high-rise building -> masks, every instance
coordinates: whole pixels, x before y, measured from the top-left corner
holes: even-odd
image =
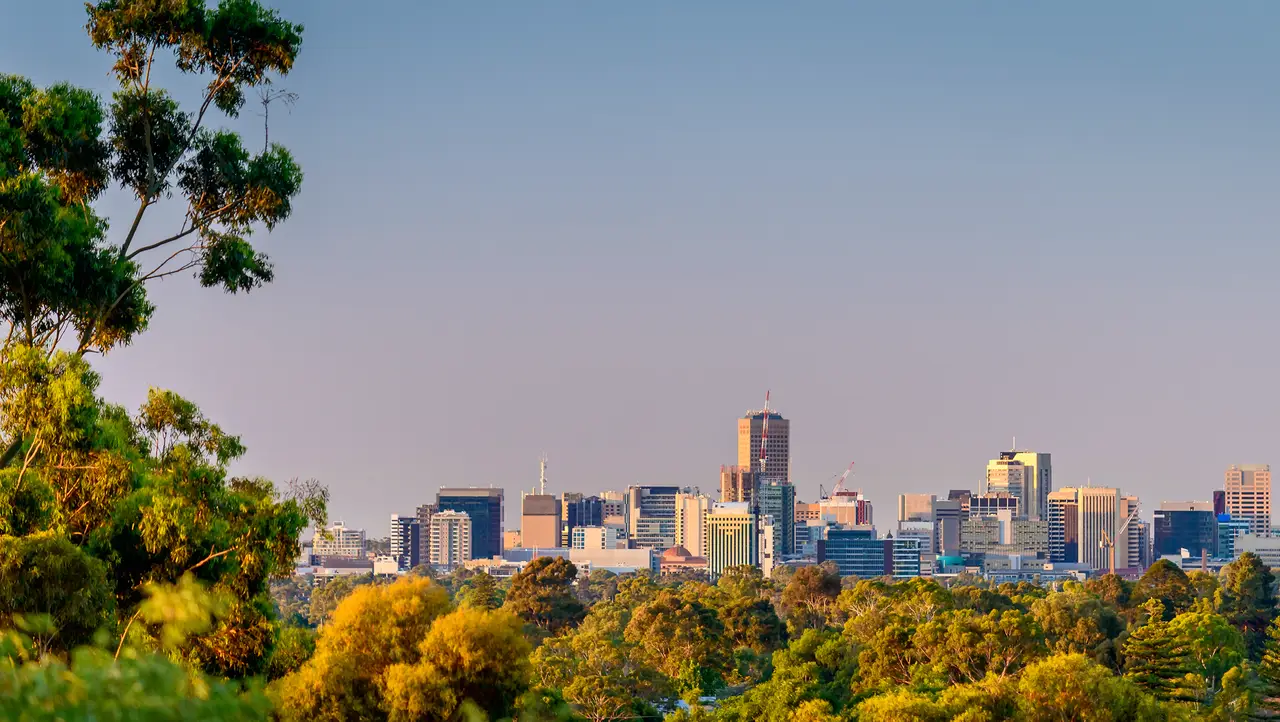
[[[1051,454],[1024,450],[1015,450],[1001,454],[1022,463],[1024,468],[1024,485],[1025,489],[1021,513],[1034,521],[1046,519],[1048,494],[1053,490],[1052,479]]]
[[[1214,490],[1212,493],[1212,498],[1213,512],[1217,515],[1227,514],[1226,505],[1226,494],[1225,490]]]
[[[741,565],[757,565],[759,560],[758,519],[746,502],[714,504],[704,519],[704,542],[709,573],[713,579],[729,567]]]
[[[893,552],[893,540],[882,540],[877,538],[874,528],[867,526],[835,527],[828,529],[824,555],[826,560],[835,562],[841,576],[855,576],[863,578],[873,578],[893,574],[894,561]]]
[[[738,466],[757,474],[757,481],[771,480],[790,481],[789,430],[789,421],[776,412],[769,411],[768,434],[766,445],[766,469],[761,474],[760,463],[761,436],[764,429],[764,411],[752,411],[740,418],[738,424]]]
[[[794,485],[788,482],[771,480],[763,483],[758,487],[755,508],[760,516],[772,516],[776,527],[777,555],[795,554],[795,505],[796,494]]]
[[[1024,496],[1024,489],[1029,485],[1026,478],[1028,471],[1021,461],[1012,458],[1012,456],[1001,453],[1000,458],[988,461],[984,483],[980,489],[981,495],[998,494],[1007,495],[1021,500]]]
[[[901,522],[916,521],[932,521],[933,506],[937,499],[936,495],[926,494],[899,494],[898,499],[898,515],[897,519],[901,527]]]
[[[1192,557],[1199,558],[1203,555],[1213,558],[1217,556],[1218,536],[1218,520],[1212,503],[1203,501],[1171,502],[1165,501],[1153,514],[1153,552],[1156,557],[1171,555],[1178,556],[1184,548]]]
[[[522,499],[521,535],[522,545],[526,548],[555,548],[560,546],[562,540],[561,529],[561,515],[560,500],[549,494],[524,494]]]
[[[675,545],[682,547],[693,557],[704,557],[703,529],[705,516],[710,511],[713,501],[708,495],[681,492],[677,494],[675,505]]]
[[[1228,514],[1218,515],[1218,549],[1217,558],[1222,559],[1235,559],[1240,551],[1237,547],[1237,542],[1241,537],[1251,533],[1252,524],[1251,520],[1243,519],[1234,519]]]
[[[890,546],[891,561],[890,574],[895,580],[908,579],[922,576],[924,565],[922,558],[921,541],[917,538],[899,537],[884,540]]]
[[[773,515],[759,514],[757,518],[758,539],[757,543],[758,555],[758,564],[765,578],[771,578],[774,569],[780,561],[780,557],[782,553],[783,541],[780,530],[781,526]]]
[[[343,522],[337,521],[324,530],[316,530],[312,543],[314,556],[321,557],[337,557],[363,559],[366,555],[366,537],[365,530],[348,528]]]
[[[627,489],[626,503],[627,519],[627,532],[636,548],[663,549],[669,548],[676,545],[676,496],[682,490],[675,486],[632,486]]]
[[[1226,511],[1234,520],[1246,520],[1250,522],[1251,533],[1263,537],[1271,535],[1271,474],[1269,465],[1231,465],[1226,471],[1224,484]]]
[[[419,546],[418,551],[419,563],[423,564],[428,563],[430,556],[430,520],[436,509],[435,504],[424,504],[418,506],[416,510],[416,514],[419,530]]]
[[[840,492],[818,501],[820,519],[843,525],[870,525],[874,524],[873,515],[873,508],[870,500],[866,499],[860,490],[849,490]]]
[[[429,538],[429,561],[432,565],[456,568],[473,558],[473,524],[466,512],[446,510],[432,514]]]
[[[1066,487],[1049,493],[1047,502],[1049,558],[1051,562],[1066,563],[1074,563],[1079,561],[1079,541],[1078,488]]]
[[[389,539],[390,555],[396,558],[399,569],[410,569],[420,563],[420,528],[417,516],[392,514]]]
[[[1120,514],[1121,501],[1119,490],[1115,488],[1093,487],[1081,487],[1077,489],[1078,519],[1078,541],[1079,561],[1088,564],[1100,573],[1110,572],[1110,556],[1112,549],[1103,546],[1104,536],[1113,542],[1117,570],[1128,560],[1128,548],[1123,539],[1117,539],[1117,531],[1124,521]]]
[[[720,470],[719,486],[720,492],[719,501],[723,503],[745,502],[755,504],[758,485],[757,475],[747,467],[734,465],[727,466],[721,465]]]
[[[970,497],[968,514],[969,518],[990,516],[1007,511],[1013,516],[1024,516],[1020,497],[1006,491],[993,491]]]
[[[914,539],[918,542],[919,564],[919,576],[932,576],[936,557],[935,536],[935,522],[929,521],[900,521],[897,533],[894,537],[898,540]]]
[[[1146,525],[1138,516],[1140,503],[1137,496],[1121,496],[1118,522],[1120,529],[1117,530],[1117,551],[1124,549],[1124,555],[1117,554],[1117,568],[1136,569],[1145,569],[1144,563],[1147,557],[1145,547],[1149,546],[1150,538],[1149,530]]]
[[[572,530],[579,526],[602,526],[604,522],[604,502],[599,496],[586,496],[581,493],[564,492],[561,500],[562,518],[562,544],[567,545],[572,537]]]
[[[933,552],[938,555],[947,556],[957,556],[960,551],[960,524],[964,517],[961,500],[935,500],[932,506],[932,512],[934,535]]]
[[[436,508],[440,511],[455,511],[467,513],[470,521],[470,552],[476,558],[501,557],[503,550],[503,490],[494,488],[472,488],[441,488],[437,496]]]

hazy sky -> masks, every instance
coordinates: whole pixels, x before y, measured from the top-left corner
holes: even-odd
[[[803,3],[361,2],[294,0],[277,5],[307,28],[296,71],[280,84],[302,96],[292,114],[273,113],[271,137],[294,150],[307,174],[293,220],[260,241],[277,263],[277,283],[245,298],[203,290],[180,276],[152,290],[159,309],[146,336],[100,363],[107,397],[136,408],[150,384],[185,393],[250,447],[239,473],[320,478],[333,489],[332,515],[384,536],[390,512],[410,512],[443,485],[498,485],[508,489],[507,528],[518,527],[518,490],[536,483],[538,454],[549,454],[551,489],[595,491],[640,482],[716,486],[718,466],[736,458],[736,418],[772,389],[775,406],[792,421],[793,475],[805,500],[854,459],[857,482],[875,500],[880,527],[891,528],[896,493],[977,486],[987,459],[1011,443],[1052,453],[1057,486],[1093,481],[1141,494],[1147,514],[1163,499],[1208,498],[1228,463],[1277,462],[1277,227],[1280,223],[1280,4],[1269,2]],[[0,71],[111,90],[108,59],[90,48],[78,0],[0,0]],[[261,120],[249,108],[237,125],[259,143]],[[126,198],[103,203],[123,231]]]

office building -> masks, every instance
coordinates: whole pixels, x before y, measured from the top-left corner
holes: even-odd
[[[1271,532],[1271,477],[1269,465],[1232,465],[1226,470],[1224,487],[1226,512],[1235,520],[1246,520],[1250,522],[1251,532],[1258,536],[1269,536]]]
[[[1024,490],[1028,485],[1027,476],[1029,472],[1022,462],[1012,458],[1010,454],[1002,453],[1000,458],[988,461],[984,482],[980,490],[981,495],[1001,494],[1021,500],[1024,496]]]
[[[630,486],[626,493],[627,533],[636,548],[665,549],[676,545],[676,495],[682,492],[678,486]]]
[[[1214,490],[1212,493],[1212,499],[1213,511],[1215,515],[1222,515],[1227,513],[1226,508],[1226,494],[1225,490]]]
[[[574,528],[571,543],[571,549],[614,549],[626,545],[619,543],[624,541],[615,528],[600,526],[579,526]]]
[[[1148,527],[1138,516],[1140,504],[1137,496],[1121,496],[1118,520],[1119,527],[1118,532],[1117,549],[1124,548],[1125,556],[1117,555],[1117,568],[1134,569],[1144,569],[1147,553],[1143,548],[1150,545],[1150,536]]]
[[[756,510],[760,516],[773,516],[777,537],[777,554],[782,555],[790,555],[795,553],[795,520],[796,494],[794,485],[788,482],[771,480],[761,484],[757,489]]]
[[[776,412],[769,410],[768,435],[766,450],[766,469],[761,474],[760,463],[761,436],[763,431],[764,411],[752,411],[740,418],[738,424],[738,466],[755,473],[758,481],[771,480],[790,481],[789,430],[789,421]]]
[[[560,500],[549,494],[524,494],[522,499],[521,534],[522,543],[525,548],[552,548],[560,546],[562,540],[561,527],[562,517]]]
[[[603,500],[597,496],[586,496],[581,493],[564,492],[561,499],[562,519],[562,544],[567,546],[572,536],[572,530],[579,526],[603,526],[605,517]]]
[[[883,540],[889,545],[891,557],[891,564],[889,574],[896,580],[908,579],[922,576],[923,565],[920,539],[914,538],[900,537]]]
[[[421,539],[419,521],[416,515],[412,516],[406,515],[392,514],[389,539],[390,554],[396,561],[400,569],[409,569],[421,563],[420,551]]]
[[[503,490],[492,488],[472,488],[441,488],[437,496],[436,508],[440,511],[453,511],[466,513],[470,521],[470,553],[476,558],[501,557],[503,540]],[[521,535],[527,547],[529,542]]]
[[[432,515],[429,536],[429,563],[435,566],[453,568],[463,565],[473,558],[474,527],[468,514],[462,511],[444,510]]]
[[[703,530],[705,516],[710,511],[713,501],[708,495],[682,492],[677,494],[675,510],[675,545],[681,547],[693,557],[700,558],[704,557]]]
[[[1004,491],[994,491],[970,497],[968,514],[969,518],[978,517],[993,516],[1001,512],[1008,512],[1012,516],[1018,516],[1023,515],[1021,501],[1017,496],[1010,492]]]
[[[1100,573],[1107,573],[1110,569],[1110,557],[1112,549],[1103,545],[1104,538],[1113,542],[1117,569],[1123,568],[1128,558],[1128,549],[1123,538],[1117,539],[1117,532],[1124,519],[1120,515],[1120,491],[1115,488],[1093,487],[1082,487],[1077,489],[1078,519],[1078,544],[1079,560]]]
[[[758,555],[758,566],[766,579],[771,578],[773,570],[781,561],[783,542],[780,525],[774,516],[760,513],[757,517],[758,539],[757,543]]]
[[[915,521],[932,521],[933,505],[937,500],[936,495],[924,494],[899,494],[898,499],[898,522]]]
[[[313,554],[319,558],[336,557],[363,559],[366,555],[366,537],[365,530],[348,528],[343,522],[339,521],[332,524],[325,530],[316,530],[312,540]]]
[[[893,574],[893,541],[877,539],[874,528],[868,527],[832,527],[827,529],[824,556],[826,561],[832,561],[837,565],[841,576],[854,576],[862,578],[873,578]]]
[[[1280,539],[1269,537],[1263,537],[1252,534],[1246,534],[1239,537],[1236,541],[1236,557],[1246,552],[1250,552],[1258,556],[1262,564],[1274,570],[1280,568]]]
[[[1052,563],[1077,563],[1079,559],[1079,543],[1078,488],[1067,487],[1052,492],[1048,495],[1047,504],[1049,546],[1049,558]]]
[[[713,580],[726,568],[741,565],[757,565],[759,560],[757,516],[753,513],[749,504],[743,502],[714,504],[704,519],[704,543],[709,574]]]
[[[1165,501],[1153,513],[1153,552],[1156,557],[1180,555],[1184,549],[1197,560],[1203,556],[1213,558],[1217,556],[1218,538],[1218,517],[1214,511],[1212,502],[1199,501],[1173,502]]]
[[[935,537],[935,524],[931,521],[900,521],[895,538],[899,540],[912,539],[916,540],[918,544],[919,564],[919,576],[931,576],[934,569],[934,562],[936,558]]]
[[[818,502],[820,519],[842,525],[874,525],[872,504],[863,494],[861,490],[848,490],[833,494],[827,498],[822,499]]]
[[[962,509],[962,502],[958,500],[935,500],[932,506],[932,514],[934,530],[934,540],[933,549],[935,554],[945,556],[955,556],[959,554],[960,544],[960,524],[965,515]]]
[[[731,503],[742,502],[755,504],[758,483],[757,475],[745,466],[732,465],[728,466],[722,465],[720,469],[719,486],[720,491],[719,498],[720,503]]]
[[[1021,513],[1033,520],[1045,519],[1047,514],[1047,498],[1052,489],[1051,454],[1024,450],[1015,450],[1001,453],[1001,457],[1020,462],[1024,469],[1023,481],[1024,489],[1022,500]]]
[[[1237,547],[1237,541],[1243,536],[1250,533],[1253,525],[1251,520],[1243,519],[1234,519],[1228,514],[1218,515],[1218,546],[1217,557],[1221,559],[1235,559],[1239,554]]]

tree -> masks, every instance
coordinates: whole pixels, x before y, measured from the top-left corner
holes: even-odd
[[[1223,569],[1218,612],[1240,630],[1244,636],[1251,660],[1260,658],[1266,642],[1266,633],[1276,614],[1275,577],[1268,567],[1263,564],[1258,556],[1251,552],[1246,552]]]
[[[298,670],[315,652],[317,633],[308,627],[285,626],[278,630],[276,644],[268,666],[266,675],[268,680],[278,679]]]
[[[635,719],[644,709],[670,697],[670,685],[662,675],[641,661],[635,644],[625,638],[624,631],[630,618],[628,610],[615,603],[603,602],[595,605],[579,627],[566,635],[548,639],[535,651],[531,659],[535,684],[541,688],[560,689],[567,700],[581,716],[593,722]]]
[[[1033,617],[1017,610],[995,611],[980,616],[971,610],[958,610],[942,614],[933,621],[921,625],[911,640],[921,663],[946,678],[950,683],[975,682],[989,675],[1000,678],[1012,675],[1043,652],[1042,634]]]
[[[1113,608],[1075,585],[1063,591],[1050,593],[1046,598],[1035,601],[1031,607],[1031,613],[1043,631],[1049,650],[1055,653],[1076,653],[1090,656],[1100,663],[1115,665],[1112,643],[1123,631],[1124,624]]]
[[[841,591],[840,577],[816,565],[798,569],[784,589],[781,599],[782,610],[787,619],[788,628],[791,634],[797,636],[807,629],[817,629],[825,627],[830,623],[835,602]]]
[[[113,622],[115,602],[112,587],[108,580],[106,564],[91,557],[62,536],[50,531],[23,537],[0,537],[0,624],[10,627],[18,616],[47,615],[51,625],[48,635],[33,635],[38,648],[45,653],[56,650],[65,651],[91,642],[95,631]]]
[[[1103,601],[1119,610],[1126,609],[1129,605],[1132,592],[1132,584],[1115,574],[1107,574],[1090,578],[1084,584],[1085,591],[1095,595]]]
[[[502,608],[518,616],[544,633],[555,634],[578,623],[585,615],[585,608],[573,593],[572,584],[577,575],[577,568],[565,558],[538,557],[529,563],[514,576]]]
[[[319,627],[328,622],[338,605],[360,586],[378,583],[373,573],[358,575],[342,575],[333,577],[321,584],[317,584],[311,593],[307,616],[311,625]]]
[[[1181,648],[1185,650],[1185,666],[1189,674],[1194,675],[1200,701],[1207,705],[1212,703],[1221,686],[1224,674],[1245,660],[1245,642],[1240,632],[1219,615],[1208,613],[1186,612],[1176,616],[1168,626],[1177,637]]]
[[[1177,709],[1160,704],[1127,680],[1115,677],[1107,669],[1092,662],[1081,654],[1053,656],[1028,666],[1021,676],[1017,688],[1022,719],[1032,722],[1067,720],[1087,720],[1093,722],[1163,722],[1183,717]]]
[[[1133,588],[1132,597],[1134,603],[1140,605],[1151,598],[1163,601],[1167,621],[1179,613],[1189,609],[1195,597],[1195,593],[1188,575],[1179,567],[1166,559],[1162,559],[1150,566]]]
[[[785,625],[778,616],[772,604],[764,599],[742,598],[732,602],[720,611],[719,615],[727,636],[734,648],[747,648],[762,654],[769,654],[785,645],[787,636]]]
[[[1148,621],[1128,635],[1122,647],[1124,658],[1124,677],[1161,700],[1185,699],[1188,694],[1184,677],[1188,672],[1186,640],[1164,618],[1164,604],[1157,599],[1151,599],[1143,606]]]
[[[1269,626],[1262,656],[1256,670],[1264,698],[1261,705],[1274,714],[1280,714],[1280,618],[1276,618]]]
[[[531,650],[523,635],[521,620],[507,612],[464,606],[434,621],[419,647],[417,660],[398,663],[387,668],[380,684],[389,720],[453,719],[464,705],[472,705],[493,719],[509,716],[519,698],[528,688],[530,669],[528,657]]]
[[[467,580],[458,596],[459,604],[481,609],[495,609],[501,605],[501,596],[495,579],[487,573],[481,572]]]
[[[642,661],[670,678],[678,690],[687,695],[714,694],[723,684],[723,678],[728,666],[728,659],[720,643],[725,630],[713,610],[695,601],[683,599],[671,591],[663,590],[652,600],[634,611],[625,629],[624,638],[636,646],[637,654]]]
[[[354,720],[384,720],[383,678],[388,668],[398,664],[417,665],[422,655],[420,647],[436,619],[450,612],[451,606],[448,594],[431,580],[420,578],[404,578],[390,585],[362,585],[339,604],[330,622],[321,629],[314,655],[297,671],[278,680],[272,687],[278,710],[287,719]]]

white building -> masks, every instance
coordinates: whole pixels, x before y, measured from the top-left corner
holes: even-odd
[[[324,530],[316,530],[312,542],[313,554],[318,557],[331,557],[364,558],[366,554],[366,535],[364,529],[349,529],[343,522],[337,521]]]
[[[457,511],[439,511],[431,515],[430,543],[429,548],[429,563],[436,566],[456,567],[472,559],[472,532],[470,516],[466,513]]]
[[[703,527],[706,514],[711,510],[712,500],[708,495],[681,492],[676,497],[676,545],[684,547],[692,556],[704,556]]]
[[[571,538],[571,548],[582,550],[593,550],[614,549],[618,548],[621,539],[619,530],[613,527],[595,526],[580,526],[573,528]]]
[[[1103,538],[1113,541],[1117,568],[1122,568],[1129,558],[1128,546],[1123,538],[1117,540],[1117,531],[1124,521],[1120,514],[1121,501],[1119,489],[1100,487],[1080,487],[1077,492],[1078,538],[1079,561],[1088,565],[1101,574],[1109,573],[1111,549],[1103,547]]]

